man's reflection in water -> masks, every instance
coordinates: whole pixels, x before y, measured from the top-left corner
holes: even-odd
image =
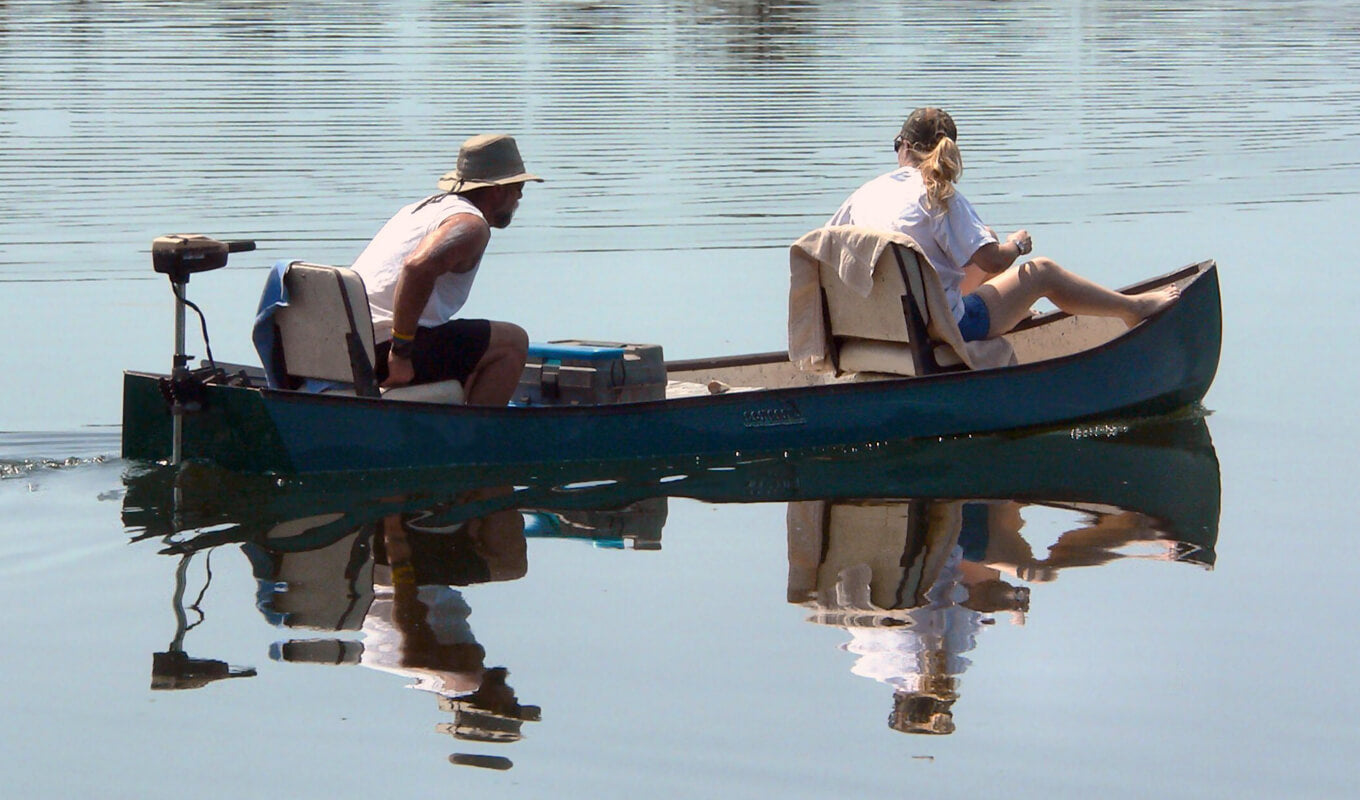
[[[892,686],[894,695],[890,727],[908,733],[947,734],[954,732],[953,707],[959,696],[959,677],[971,663],[965,655],[976,646],[976,635],[996,612],[1008,612],[1022,625],[1029,602],[1029,589],[1006,582],[1004,574],[1032,581],[1052,580],[1061,568],[1098,565],[1127,555],[1119,550],[1140,542],[1151,548],[1145,557],[1175,559],[1178,543],[1163,539],[1147,516],[1111,508],[1088,509],[1091,523],[1061,535],[1044,560],[1035,559],[1030,545],[1021,536],[1023,504],[1010,501],[888,500],[851,502],[816,501],[791,503],[788,510],[789,601],[811,609],[810,621],[845,628],[852,638],[842,648],[858,656],[852,672]]]
[[[262,589],[260,609],[278,625],[327,631],[362,630],[363,642],[344,639],[302,639],[275,645],[274,657],[282,660],[338,664],[358,664],[408,677],[412,687],[437,694],[440,708],[455,715],[453,721],[437,728],[462,740],[497,742],[518,741],[523,721],[540,719],[539,707],[520,705],[503,666],[487,666],[485,649],[476,639],[468,620],[472,610],[458,587],[522,578],[528,571],[524,519],[518,509],[499,510],[472,520],[449,523],[439,515],[512,491],[508,488],[470,493],[454,504],[419,513],[398,513],[342,536],[326,546],[301,551],[275,552],[255,547],[251,554]],[[332,517],[316,517],[280,525],[278,537],[295,536],[308,527],[330,521]],[[486,766],[484,757],[469,757],[454,762]],[[493,759],[496,768],[504,768],[504,759]]]
[[[455,713],[454,723],[439,726],[440,730],[465,740],[495,742],[519,740],[522,721],[539,719],[539,707],[521,705],[507,681],[508,671],[503,667],[487,667],[484,647],[476,641],[468,621],[471,609],[456,586],[518,579],[527,573],[527,555],[523,516],[514,508],[451,526],[428,523],[429,517],[394,515],[384,519],[375,547],[378,564],[374,571],[374,600],[363,623],[364,647],[361,664],[413,678],[412,687],[438,694],[441,709]]]

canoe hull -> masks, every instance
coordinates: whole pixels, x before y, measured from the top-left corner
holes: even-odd
[[[219,385],[207,385],[203,410],[185,417],[183,457],[208,460],[229,469],[253,472],[305,473],[489,464],[522,464],[569,460],[667,457],[767,452],[884,441],[990,433],[1168,413],[1201,400],[1214,380],[1221,346],[1220,299],[1215,267],[1209,266],[1183,289],[1181,300],[1154,319],[1108,343],[1073,356],[1007,368],[880,381],[844,383],[591,407],[493,408],[406,403]],[[162,376],[128,371],[124,380],[124,457],[158,462],[171,456],[171,419],[157,383]]]

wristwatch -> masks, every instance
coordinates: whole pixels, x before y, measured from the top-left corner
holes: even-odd
[[[391,343],[390,354],[399,357],[409,359],[413,351],[414,339],[406,339],[392,338]]]
[[[1016,240],[1015,242],[1017,249],[1018,255],[1026,255],[1032,250],[1032,243],[1027,244],[1024,240]]]

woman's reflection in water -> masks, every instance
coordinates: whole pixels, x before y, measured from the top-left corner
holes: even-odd
[[[971,663],[965,655],[975,647],[977,633],[999,612],[1010,612],[1016,624],[1022,624],[1029,604],[1029,588],[1008,583],[1002,576],[1011,575],[1030,581],[1052,580],[1061,568],[1098,565],[1125,556],[1118,550],[1137,542],[1151,547],[1145,558],[1176,559],[1178,543],[1163,538],[1146,515],[1109,508],[1091,511],[1090,523],[1062,534],[1041,561],[1021,535],[1023,504],[1010,501],[887,500],[850,502],[813,501],[790,504],[788,512],[789,601],[811,609],[810,621],[844,628],[852,637],[842,648],[858,656],[852,672],[890,685],[895,693],[889,724],[895,731],[945,735],[954,732],[953,706],[959,696],[959,677]]]
[[[508,671],[502,667],[487,667],[485,649],[476,640],[468,621],[471,609],[456,586],[518,579],[528,572],[523,516],[514,508],[453,525],[439,526],[427,515],[391,515],[383,521],[376,541],[378,566],[374,571],[374,599],[363,625],[364,643],[361,664],[413,678],[412,687],[438,694],[441,708],[455,714],[454,722],[438,728],[463,740],[495,742],[519,740],[522,721],[539,719],[539,707],[521,705],[507,681]]]

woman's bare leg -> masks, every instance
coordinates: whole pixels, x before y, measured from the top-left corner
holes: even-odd
[[[1124,295],[1101,286],[1066,270],[1048,258],[1037,258],[1006,270],[979,287],[976,292],[987,305],[990,317],[989,337],[1004,333],[1029,316],[1031,306],[1041,298],[1046,298],[1068,314],[1119,317],[1131,326],[1167,306],[1179,296],[1179,288],[1173,285],[1137,295]]]
[[[995,276],[988,274],[980,268],[970,264],[965,266],[964,271],[964,277],[959,288],[960,293],[965,296],[974,292],[981,285]]]

